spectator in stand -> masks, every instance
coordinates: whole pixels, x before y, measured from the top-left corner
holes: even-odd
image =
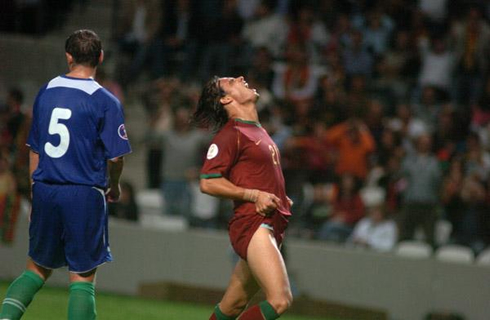
[[[167,132],[172,129],[174,116],[172,110],[172,106],[178,103],[182,98],[182,93],[178,90],[180,82],[175,79],[159,79],[150,86],[144,96],[145,104],[147,111],[147,131],[145,134],[145,142],[147,149],[147,165],[146,169],[147,177],[147,187],[155,189],[161,187],[161,167],[163,156],[162,144],[159,138]]]
[[[332,207],[332,212],[327,221],[323,224],[318,233],[318,239],[337,242],[345,242],[353,230],[355,225],[364,215],[365,207],[359,192],[360,181],[352,175],[344,174],[340,176],[336,192],[333,197]]]
[[[368,50],[363,40],[363,36],[360,30],[352,30],[350,38],[351,38],[351,42],[346,48],[343,52],[343,63],[345,70],[347,76],[357,75],[358,74],[367,76],[371,76],[373,69],[374,60],[372,54]]]
[[[396,223],[392,220],[388,218],[386,208],[381,204],[377,205],[374,205],[367,208],[367,216],[361,219],[356,225],[348,241],[357,247],[367,248],[382,252],[386,252],[392,250],[397,240],[397,235],[398,233]]]
[[[412,104],[412,109],[415,117],[423,121],[426,127],[432,132],[434,131],[439,118],[440,113],[442,108],[441,98],[442,92],[433,86],[427,86],[422,88],[422,92],[420,102]]]
[[[422,227],[427,242],[433,246],[435,245],[434,230],[436,221],[438,217],[438,206],[440,202],[440,192],[442,180],[442,175],[437,158],[431,153],[432,140],[429,135],[421,135],[417,140],[415,153],[407,155],[403,161],[400,174],[404,185],[402,211],[400,217],[400,240],[404,240],[413,239],[415,230],[418,226]]]
[[[487,76],[484,83],[483,90],[477,102],[472,106],[471,119],[471,130],[477,130],[482,127],[486,126],[490,121],[490,76]]]
[[[443,24],[447,16],[447,6],[448,0],[419,0],[419,7],[421,11],[429,20],[434,27],[439,26],[439,28],[444,28]]]
[[[326,125],[321,119],[311,120],[312,124],[310,126],[308,135],[291,138],[288,142],[289,146],[296,149],[302,156],[304,165],[305,165],[308,171],[308,181],[312,183],[320,183],[331,182],[333,177],[333,172],[331,172],[332,165],[331,164],[332,160],[330,155],[331,153],[331,147],[325,139]]]
[[[487,180],[490,176],[490,153],[484,150],[481,145],[479,135],[471,131],[466,138],[466,151],[464,156],[465,164],[465,175],[476,175],[479,180],[483,181]]]
[[[485,241],[488,236],[487,230],[485,230],[485,223],[489,219],[485,217],[488,213],[488,209],[485,202],[486,198],[486,192],[485,187],[477,173],[469,173],[464,180],[461,189],[461,198],[463,202],[463,210],[461,219],[459,223],[455,237],[456,243],[471,247],[477,254],[486,247]]]
[[[387,50],[380,60],[376,67],[378,76],[374,84],[375,90],[386,96],[386,98],[394,100],[405,99],[408,97],[410,82],[417,74],[415,66],[416,53],[413,49],[410,34],[407,30],[400,30],[395,33],[392,46]],[[389,110],[392,114],[394,110]]]
[[[333,197],[336,196],[337,190],[334,184],[317,183],[312,185],[309,191],[309,185],[305,188],[310,195],[310,198],[301,205],[305,206],[304,213],[299,217],[301,226],[300,234],[305,237],[310,238],[315,238],[323,224],[327,221],[329,216],[331,216],[333,203]],[[298,212],[294,213],[298,215]]]
[[[462,232],[462,223],[464,215],[464,204],[461,193],[465,177],[464,168],[464,163],[462,157],[456,156],[451,160],[448,172],[444,180],[441,194],[441,198],[444,210],[444,216],[451,224],[452,228],[450,238],[450,242],[457,242]]]
[[[351,75],[348,79],[348,88],[346,98],[346,106],[344,107],[346,110],[346,114],[350,119],[351,117],[364,119],[366,115],[366,106],[370,104],[370,94],[367,83],[369,78],[363,74],[357,74]]]
[[[376,155],[375,160],[376,166],[383,168],[387,167],[392,156],[396,156],[402,159],[403,153],[403,149],[401,143],[401,135],[388,127],[382,131],[380,141],[377,145]]]
[[[318,79],[318,75],[315,69],[310,65],[307,53],[304,47],[296,45],[289,45],[286,51],[286,64],[277,68],[272,87],[274,95],[278,98],[290,101],[294,103],[300,100],[307,100],[313,98],[317,87]]]
[[[417,138],[423,134],[429,133],[429,129],[425,123],[421,120],[414,116],[412,111],[409,105],[405,103],[400,103],[396,108],[396,116],[389,120],[388,125],[391,129],[399,135],[402,141],[402,145],[406,152],[410,152],[414,150],[413,143]]]
[[[113,202],[108,204],[108,209],[109,215],[114,217],[120,219],[137,222],[139,218],[139,210],[136,202],[135,197],[134,187],[128,182],[121,182],[121,194],[119,202]]]
[[[383,104],[378,100],[374,99],[370,99],[370,100],[366,107],[366,113],[364,117],[364,121],[371,134],[372,135],[376,145],[379,145],[381,141],[381,138],[385,129],[385,124],[383,120],[383,116],[385,113],[385,108]]]
[[[191,126],[188,120],[190,116],[190,111],[186,103],[175,107],[173,128],[162,135],[163,165],[162,189],[165,202],[164,214],[180,216],[189,219],[192,213],[190,212],[192,199],[191,197],[190,182],[198,179],[201,152],[208,142],[209,137]]]
[[[304,4],[299,7],[297,12],[293,13],[293,17],[290,23],[287,38],[288,45],[297,45],[305,47],[310,59],[314,65],[315,64],[319,63],[321,53],[327,45],[329,38],[328,32],[323,22],[318,17],[314,7],[307,4]]]
[[[345,91],[335,81],[334,77],[325,75],[320,78],[317,92],[315,98],[315,111],[317,119],[321,119],[328,127],[339,123],[347,119],[347,114],[344,101],[345,101]]]
[[[364,180],[367,174],[369,163],[368,164],[369,157],[375,150],[375,143],[373,138],[368,129],[362,121],[358,119],[352,118],[340,124],[339,124],[328,130],[325,135],[326,140],[329,144],[333,145],[336,150],[335,171],[337,175],[349,174],[359,179]]]
[[[7,108],[8,112],[7,117],[6,136],[8,136],[7,142],[9,147],[12,172],[16,178],[18,191],[27,198],[30,198],[30,184],[28,168],[29,158],[29,150],[25,143],[27,140],[31,123],[31,116],[22,111],[22,106],[24,97],[22,91],[16,87],[9,90],[7,98]]]
[[[161,5],[159,1],[153,0],[126,0],[122,4],[120,23],[117,37],[120,49],[124,53],[129,55],[130,61],[128,70],[120,70],[120,82],[125,86],[135,80],[145,65],[147,61],[151,61],[150,76],[155,79],[163,75],[162,44],[160,36],[162,19],[161,18]]]
[[[168,76],[176,73],[183,80],[190,79],[197,63],[196,61],[197,57],[197,32],[196,13],[193,7],[193,0],[173,0],[164,2],[163,11],[164,20],[162,26],[163,50],[162,54],[163,75]],[[181,62],[179,55],[184,56]],[[174,70],[176,65],[181,69]]]
[[[354,24],[356,28],[363,31],[363,35],[365,46],[373,52],[376,57],[384,54],[387,51],[391,34],[395,28],[395,23],[388,15],[384,14],[381,8],[377,7],[366,14],[366,18],[357,19]]]
[[[11,170],[7,152],[1,152],[0,155],[0,243],[4,243],[9,244],[13,241],[14,237],[15,228],[20,208],[20,196],[17,190],[17,185],[15,177]]]
[[[262,0],[255,11],[255,19],[251,19],[245,23],[244,28],[242,33],[242,37],[247,44],[251,47],[252,51],[261,47],[266,47],[274,57],[279,57],[282,51],[287,35],[287,24],[285,19],[282,15],[274,13],[273,0]]]
[[[199,69],[200,79],[204,81],[212,74],[230,74],[234,65],[234,57],[242,53],[237,49],[241,44],[241,40],[240,36],[243,25],[243,21],[238,14],[235,0],[223,0],[217,9],[219,16],[206,22],[206,42],[202,49],[200,64]]]
[[[450,93],[452,82],[452,78],[456,60],[455,53],[447,48],[446,39],[440,35],[438,36],[433,36],[431,40],[424,38],[420,39],[418,45],[421,58],[421,70],[419,76],[419,84],[421,88],[429,87],[430,86],[438,89],[447,95]]]
[[[349,15],[344,14],[340,14],[336,19],[332,30],[329,43],[327,45],[327,50],[340,52],[344,48],[348,46],[351,41],[352,30],[352,26]]]
[[[452,32],[454,39],[457,59],[455,97],[456,102],[460,104],[475,103],[482,89],[484,78],[488,70],[488,56],[490,53],[490,27],[487,22],[483,19],[481,10],[475,6],[471,6],[463,21],[455,23]]]
[[[244,21],[248,21],[254,18],[257,9],[261,2],[261,0],[237,0],[237,6],[238,12],[241,17]]]
[[[267,89],[269,91],[271,91],[274,78],[274,71],[272,63],[273,63],[272,55],[266,47],[261,47],[256,49],[254,55],[252,59],[252,63],[248,71],[248,77],[252,77],[260,87]]]

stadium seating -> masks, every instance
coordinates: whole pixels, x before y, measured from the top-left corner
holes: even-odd
[[[157,189],[145,189],[138,192],[136,196],[136,201],[141,212],[140,221],[141,225],[148,228],[165,230],[176,231],[181,231],[187,229],[188,225],[186,220],[182,217],[166,215],[163,214],[162,209],[164,206],[164,200],[161,193],[161,190]]]
[[[431,246],[425,242],[414,240],[407,240],[399,242],[395,248],[395,254],[405,257],[409,258],[422,259],[431,257],[433,251]]]
[[[476,264],[481,265],[490,266],[490,247],[488,247],[479,254],[476,259]]]
[[[452,230],[452,226],[450,222],[446,220],[441,220],[436,221],[435,232],[435,240],[437,245],[440,246],[445,245],[447,244]]]
[[[459,245],[446,245],[437,249],[435,255],[437,260],[445,262],[449,262],[460,263],[470,264],[474,262],[474,254],[472,250],[468,247],[463,246]]]

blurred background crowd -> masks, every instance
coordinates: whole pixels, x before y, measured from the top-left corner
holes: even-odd
[[[144,131],[146,159],[146,189],[160,189],[163,200],[162,214],[184,217],[191,227],[224,228],[232,212],[230,203],[201,195],[198,189],[199,170],[212,135],[190,126],[188,120],[199,96],[201,84],[213,75],[243,76],[261,95],[258,105],[260,121],[280,149],[288,196],[295,202],[289,235],[387,251],[398,241],[415,238],[423,240],[435,247],[447,243],[463,244],[478,253],[490,244],[490,77],[488,59],[490,52],[490,5],[489,1],[434,0],[127,0],[114,2],[113,36],[106,52],[115,65],[112,71],[100,70],[97,80],[125,102],[137,99],[145,109],[145,126],[129,129]],[[15,180],[19,193],[28,196],[27,155],[23,146],[30,121],[28,102],[22,103],[22,92],[13,88],[3,100],[0,119],[0,193],[8,194]],[[43,34],[64,20],[51,18],[59,13],[46,10],[49,0],[9,1],[11,13],[1,10],[8,19],[0,18],[2,31]],[[110,208],[112,215],[138,221],[137,189],[125,182],[122,202]],[[66,10],[83,7],[84,1],[66,1]],[[26,11],[37,17],[38,25],[25,24]]]

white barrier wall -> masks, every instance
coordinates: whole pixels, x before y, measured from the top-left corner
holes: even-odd
[[[289,239],[287,243],[288,268],[299,289],[312,298],[356,306],[386,309],[392,319],[409,320],[420,320],[428,311],[443,310],[460,312],[471,320],[488,320],[490,316],[490,267],[439,262],[432,259],[416,260],[398,257],[393,254],[381,254],[364,251],[350,250],[321,243]],[[102,290],[133,295],[137,294],[139,285],[143,283],[166,281],[210,288],[222,289],[226,287],[231,272],[232,261],[228,239],[226,232],[184,231],[175,232],[148,229],[135,225],[118,221],[111,221],[110,231],[111,247],[115,258],[114,262],[100,268],[96,286]],[[11,279],[17,276],[24,267],[28,240],[26,217],[21,217],[15,243],[11,247],[0,246],[0,278]],[[67,283],[65,272],[56,272],[50,282],[61,286]]]

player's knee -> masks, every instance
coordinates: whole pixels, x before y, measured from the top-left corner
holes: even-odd
[[[272,299],[269,302],[276,312],[277,314],[281,314],[283,313],[292,305],[293,299],[292,295],[290,291],[288,291],[279,297]]]

